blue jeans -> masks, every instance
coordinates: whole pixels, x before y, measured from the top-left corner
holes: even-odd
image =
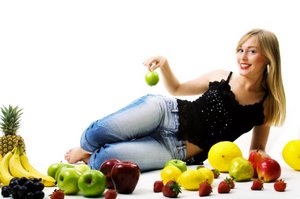
[[[114,113],[94,122],[83,132],[80,143],[83,149],[92,153],[88,165],[93,169],[99,169],[100,165],[106,160],[113,158],[130,161],[137,163],[142,172],[145,171],[159,169],[163,168],[166,162],[171,159],[177,159],[186,160],[186,147],[184,141],[177,139],[177,135],[179,123],[177,101],[175,99],[159,95],[146,95],[136,100],[127,106]]]

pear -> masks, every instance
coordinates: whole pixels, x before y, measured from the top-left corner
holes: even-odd
[[[234,180],[238,182],[245,181],[250,181],[252,178],[254,174],[254,169],[250,161],[242,157],[236,157],[230,162],[229,167],[229,174]]]

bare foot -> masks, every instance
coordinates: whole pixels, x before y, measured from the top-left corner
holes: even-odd
[[[88,161],[91,155],[91,153],[86,151],[79,147],[75,147],[77,148],[73,148],[66,152],[66,154],[64,156],[65,159],[68,163],[73,164],[77,163],[81,161],[86,162],[84,163],[88,163]]]

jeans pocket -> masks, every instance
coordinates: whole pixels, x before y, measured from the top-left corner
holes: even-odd
[[[170,99],[166,101],[165,114],[164,121],[163,123],[162,130],[171,131],[177,132],[178,131],[179,123],[179,119],[178,110],[177,101],[173,99],[171,101]]]
[[[175,132],[169,131],[163,130],[165,131],[161,131],[160,135],[161,135],[163,143],[171,155],[174,159],[178,159],[185,160],[186,154],[186,146],[184,141],[180,140],[177,139],[177,133]]]

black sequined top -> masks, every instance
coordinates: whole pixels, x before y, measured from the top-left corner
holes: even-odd
[[[207,153],[212,145],[220,141],[234,141],[243,134],[250,131],[254,126],[263,124],[264,119],[263,106],[263,102],[266,96],[259,102],[249,105],[241,105],[235,98],[235,96],[230,87],[229,82],[232,73],[231,71],[226,81],[225,80],[210,82],[208,90],[195,101],[190,101],[177,99],[179,111],[179,123],[180,121],[178,136],[179,139],[187,140],[192,143],[199,146],[204,152],[200,154],[200,156],[196,157],[198,160],[203,161],[207,158]]]

